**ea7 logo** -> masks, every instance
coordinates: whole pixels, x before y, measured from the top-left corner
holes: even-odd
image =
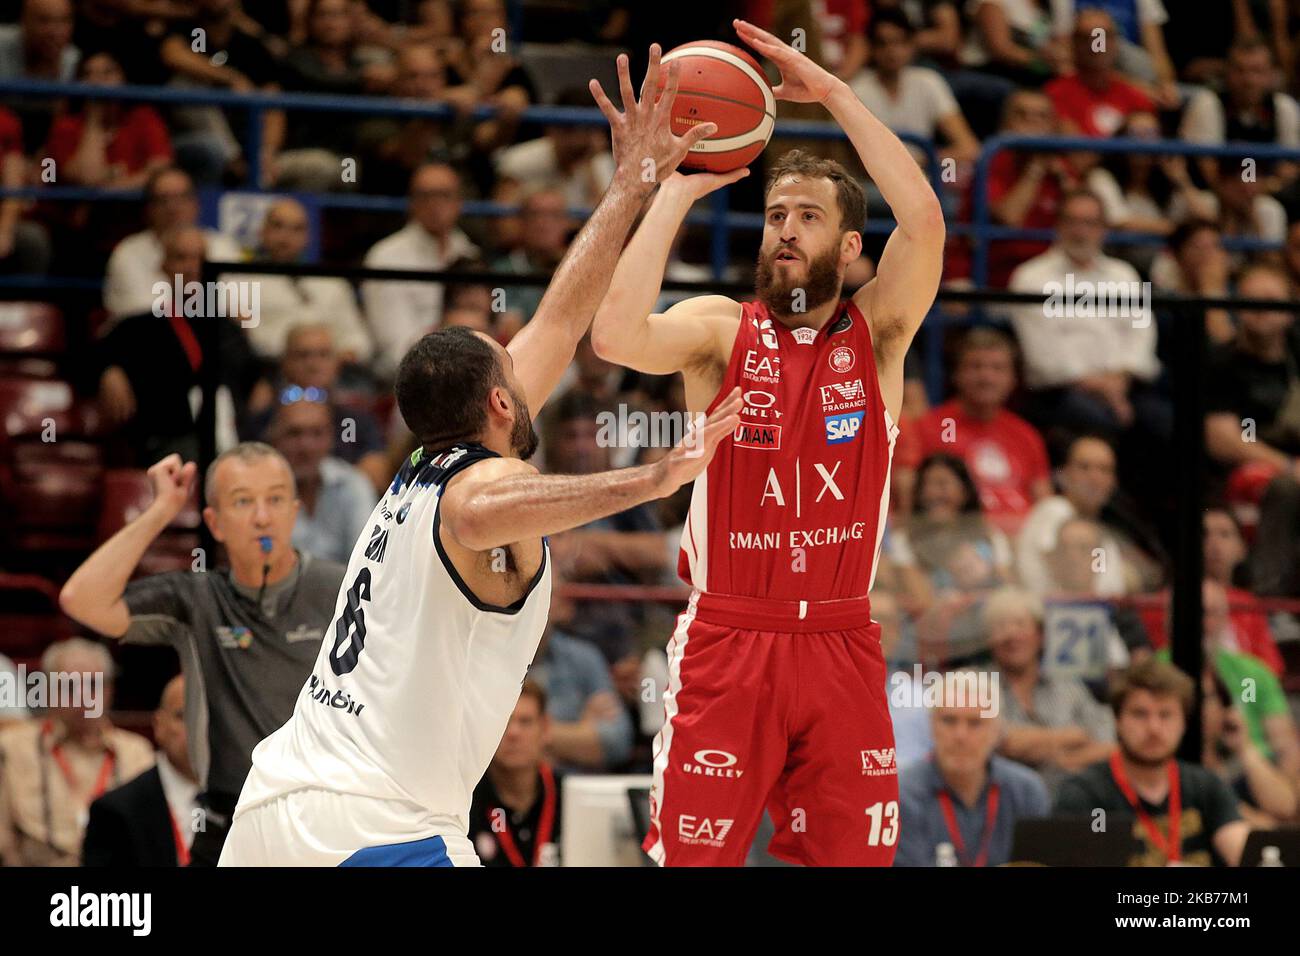
[[[734,823],[734,819],[711,819],[682,814],[678,820],[678,835],[681,842],[689,844],[704,844],[720,847],[724,845],[726,837]]]
[[[828,444],[838,444],[852,441],[856,436],[863,420],[864,413],[860,411],[827,417],[824,419],[826,427],[826,440]]]
[[[886,749],[865,749],[860,752],[862,764],[862,774],[872,776],[897,775],[895,747]]]

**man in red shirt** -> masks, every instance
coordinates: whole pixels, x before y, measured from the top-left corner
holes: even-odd
[[[1147,94],[1121,77],[1115,69],[1119,48],[1120,35],[1110,15],[1102,10],[1090,9],[1079,13],[1072,36],[1073,53],[1076,73],[1053,80],[1044,87],[1066,132],[1091,137],[1109,137],[1115,134],[1131,114],[1139,112],[1154,112],[1155,106]]]
[[[1004,333],[988,328],[974,328],[961,340],[953,380],[957,395],[901,429],[895,455],[894,490],[899,514],[909,512],[916,468],[927,455],[943,452],[962,457],[977,487],[986,517],[1009,534],[1015,534],[1033,504],[1052,493],[1047,451],[1042,438],[1031,424],[1004,407],[1016,384],[1014,345]]]

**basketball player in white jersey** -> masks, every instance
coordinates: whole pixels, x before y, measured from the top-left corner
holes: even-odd
[[[436,331],[420,340],[401,362],[396,387],[399,409],[421,445],[399,471],[355,547],[317,662],[288,723],[257,746],[220,865],[374,865],[461,866],[479,863],[466,834],[471,797],[502,736],[546,623],[551,579],[545,537],[671,493],[705,469],[719,441],[735,429],[741,404],[739,390],[656,465],[582,476],[541,475],[526,461],[538,445],[528,409],[541,407],[559,382],[606,291],[628,229],[656,182],[671,173],[694,142],[717,129],[705,123],[679,138],[669,131],[670,106],[677,88],[676,68],[670,65],[665,95],[655,104],[660,51],[654,46],[639,103],[632,89],[625,55],[617,63],[625,114],[617,112],[594,79],[591,92],[610,123],[618,172],[603,199],[571,246],[530,323],[504,348],[488,337],[459,327]],[[714,177],[715,188],[741,178],[738,172]]]

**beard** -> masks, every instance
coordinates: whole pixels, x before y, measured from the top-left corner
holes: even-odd
[[[807,262],[807,277],[801,280],[778,276],[774,266],[776,256],[788,248],[780,245],[765,255],[760,252],[755,274],[756,296],[774,316],[789,316],[794,314],[793,304],[796,290],[804,291],[803,312],[811,311],[838,297],[842,284],[838,271],[839,247],[833,246]]]
[[[1125,758],[1134,764],[1149,768],[1154,768],[1164,766],[1168,760],[1177,753],[1177,743],[1158,755],[1153,757],[1145,753],[1141,754],[1134,751],[1121,737],[1117,737],[1117,742]]]
[[[516,416],[510,438],[511,449],[520,459],[525,461],[532,457],[539,445],[539,437],[533,426],[527,403],[522,396],[511,390],[511,395],[516,407]]]

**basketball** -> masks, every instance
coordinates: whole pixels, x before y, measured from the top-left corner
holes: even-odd
[[[715,134],[695,145],[682,163],[684,167],[715,172],[727,172],[749,165],[762,151],[772,135],[775,118],[775,101],[770,84],[756,60],[744,50],[725,42],[697,41],[676,47],[664,55],[662,63],[681,61],[679,87],[673,106],[672,129],[679,136],[702,122],[713,122],[719,127]]]

